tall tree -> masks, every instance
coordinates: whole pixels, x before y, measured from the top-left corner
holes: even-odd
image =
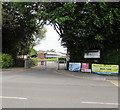
[[[73,2],[75,3],[43,3],[43,7],[42,11],[40,8],[40,15],[44,14],[43,15],[44,20],[47,20],[54,25],[54,27],[59,34],[62,39],[62,44],[66,46],[70,52],[72,62],[73,61],[82,61],[83,59],[84,52],[86,52],[91,49],[100,49],[102,54],[102,59],[107,58],[107,54],[110,54],[105,52],[108,50],[114,51],[112,50],[116,48],[116,53],[118,52],[120,47],[119,44],[120,40],[119,35],[120,27],[119,29],[120,21],[120,14],[119,3],[98,3],[92,2],[94,3],[77,2]],[[117,56],[115,53],[116,57],[118,57]]]
[[[3,26],[4,30],[3,32],[4,36],[8,36],[8,32],[10,37],[5,37],[5,42],[4,44],[8,44],[9,40],[11,41],[15,40],[15,38],[19,39],[22,43],[13,42],[20,45],[23,45],[20,47],[24,48],[28,46],[32,43],[34,39],[33,35],[31,38],[31,36],[34,32],[38,33],[38,27],[45,24],[51,24],[51,22],[54,26],[54,27],[62,39],[62,45],[65,45],[68,49],[70,53],[71,57],[71,61],[83,61],[83,57],[84,53],[91,49],[100,49],[102,54],[101,59],[105,59],[110,60],[110,58],[106,59],[111,54],[107,51],[109,51],[113,52],[114,56],[118,56],[119,55],[115,54],[120,52],[120,43],[119,45],[120,39],[119,34],[120,30],[119,26],[120,24],[120,12],[119,3],[113,3],[115,2],[110,3],[104,2],[97,3],[93,2],[92,3],[80,2],[67,3],[61,2],[46,2],[42,3],[16,3],[14,8],[12,3],[8,3],[3,5],[3,16],[5,21],[2,23],[7,25]],[[16,48],[17,50],[18,45],[15,46],[17,47],[11,48],[12,49]],[[10,50],[10,46],[9,45],[8,51]],[[6,19],[9,17],[10,21]],[[38,23],[35,23],[37,19]],[[13,36],[17,36],[18,37],[13,37]],[[6,45],[3,47],[8,46]],[[11,21],[14,20],[14,22]],[[8,28],[11,27],[10,29]]]
[[[5,1],[2,5],[3,7],[2,11],[3,19],[2,32],[3,40],[2,38],[3,44],[3,53],[7,53],[11,55],[15,58],[18,54],[26,54],[28,53],[30,48],[36,43],[35,41],[37,38],[37,41],[42,38],[43,38],[46,31],[45,29],[41,29],[44,27],[39,23],[37,23],[37,11],[38,7],[37,3],[31,2],[32,3],[26,2],[11,2],[7,3]]]

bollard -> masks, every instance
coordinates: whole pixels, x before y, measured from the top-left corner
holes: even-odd
[[[26,69],[31,67],[32,66],[32,62],[29,60],[25,60],[24,66]]]

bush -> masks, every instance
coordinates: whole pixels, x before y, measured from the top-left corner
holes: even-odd
[[[64,63],[66,60],[66,58],[64,57],[59,57],[58,59],[59,63]]]
[[[13,59],[11,55],[7,54],[0,54],[0,68],[8,68],[12,66],[13,66]]]
[[[37,66],[38,65],[38,61],[36,60],[31,59],[32,63],[32,66]]]
[[[26,68],[30,68],[34,66],[37,66],[38,65],[38,61],[37,60],[29,59],[30,60],[26,60],[26,66],[25,64]]]
[[[62,60],[66,61],[66,57],[59,57],[58,60]]]

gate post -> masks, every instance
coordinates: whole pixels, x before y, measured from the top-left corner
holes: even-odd
[[[66,61],[64,61],[64,66],[66,70]]]
[[[46,59],[44,62],[45,64],[44,65],[44,69],[46,69]]]
[[[27,67],[26,63],[26,59],[25,61],[24,65],[25,69]]]
[[[59,71],[59,59],[57,62],[57,68]]]
[[[24,67],[27,68],[27,60],[25,60]]]

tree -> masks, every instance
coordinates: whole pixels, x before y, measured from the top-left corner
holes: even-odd
[[[2,8],[2,4],[0,2],[0,30],[2,27],[2,10],[1,12]]]
[[[77,2],[73,2],[75,3],[43,3],[43,8],[40,12],[41,16],[43,13],[44,22],[47,20],[54,25],[54,27],[62,39],[62,45],[65,45],[70,53],[71,57],[71,61],[83,61],[83,57],[84,53],[91,49],[97,49],[101,50],[102,56],[100,56],[103,58],[100,58],[105,60],[110,53],[107,52],[107,50],[113,51],[115,49],[117,54],[120,50],[120,43],[119,45],[120,40],[119,35],[120,35],[119,30],[120,32],[119,24],[120,26],[120,13],[119,4],[117,3],[106,3],[100,2],[102,3],[98,3],[92,2],[94,3]],[[116,57],[114,57],[114,60],[117,56],[119,56],[114,53]]]
[[[29,55],[32,57],[37,57],[37,51],[35,49],[31,48],[30,51]]]
[[[37,3],[31,2],[32,3],[26,2],[9,2],[7,3],[5,2],[1,5],[3,6],[2,11],[3,19],[2,32],[3,36],[2,43],[3,44],[2,48],[3,53],[7,53],[11,55],[15,59],[18,54],[28,54],[30,50],[35,44],[36,42],[35,43],[36,38],[38,42],[40,40],[43,38],[46,31],[40,23],[37,23],[37,11],[38,7]]]
[[[71,3],[59,2],[43,2],[39,3],[15,3],[15,5],[12,3],[8,3],[3,5],[3,15],[5,22],[2,24],[8,24],[4,26],[3,27],[4,31],[3,32],[4,36],[8,36],[4,41],[8,44],[8,40],[9,42],[15,40],[14,42],[16,46],[16,47],[9,46],[7,51],[8,51],[12,48],[9,47],[15,48],[17,50],[19,46],[20,48],[21,46],[22,50],[26,49],[25,51],[27,54],[29,49],[26,47],[30,47],[30,43],[31,45],[34,40],[34,37],[30,35],[32,35],[38,33],[38,27],[42,26],[45,24],[53,24],[55,29],[58,33],[62,39],[62,45],[66,46],[67,47],[71,57],[71,61],[84,61],[83,57],[85,52],[92,49],[97,49],[101,50],[102,55],[101,58],[101,62],[107,62],[110,60],[110,56],[116,56],[109,62],[116,62],[116,60],[112,61],[119,55],[116,54],[120,52],[120,43],[119,45],[120,39],[119,34],[120,28],[119,29],[120,21],[120,12],[119,5],[118,3],[114,3],[100,2],[101,3],[92,2],[88,3],[84,2],[75,2]],[[113,52],[114,53],[110,55],[109,51]],[[16,42],[19,38],[20,42]],[[12,20],[16,21],[13,24]],[[9,29],[10,25],[13,28]],[[10,20],[9,22],[7,19],[8,17]],[[9,44],[12,45],[10,42]],[[17,40],[14,39],[17,38]],[[107,61],[104,60],[107,59]],[[7,45],[3,46],[4,47]],[[9,36],[8,35],[9,32]]]

